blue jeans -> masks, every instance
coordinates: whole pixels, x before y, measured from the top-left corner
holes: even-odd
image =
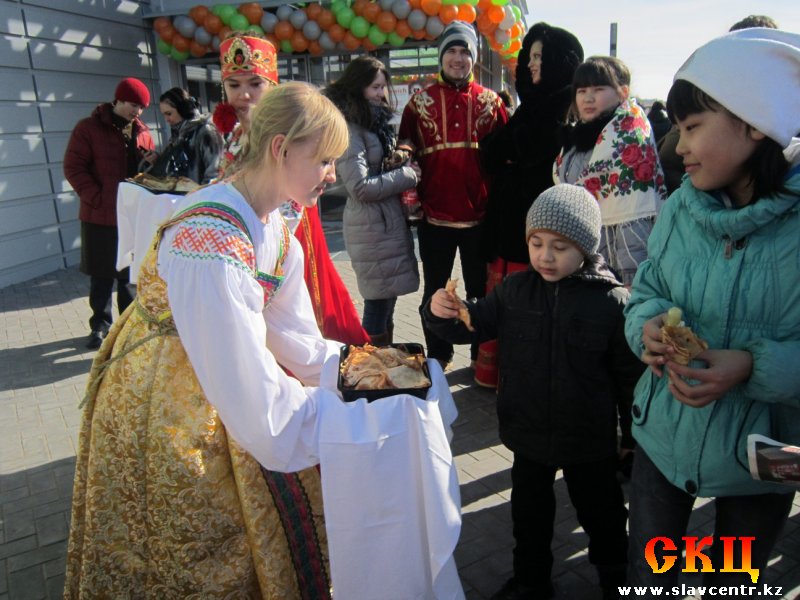
[[[669,482],[652,462],[642,448],[637,448],[631,481],[629,521],[629,569],[627,586],[660,586],[667,588],[678,585],[679,574],[684,564],[680,554],[695,498]],[[770,554],[788,517],[794,496],[791,492],[741,496],[716,497],[714,501],[715,509],[714,543],[710,550],[704,548],[716,572],[703,572],[703,586],[726,586],[753,585],[748,572],[719,572],[723,565],[723,544],[717,541],[723,536],[736,537],[753,536],[751,566],[760,570],[762,576]],[[660,574],[653,573],[644,556],[647,542],[654,537],[666,537],[673,541],[679,551],[668,553],[679,557],[672,569]],[[733,545],[738,554],[732,563],[736,567],[742,566],[741,545],[738,541]],[[662,546],[656,545],[658,565],[663,564]],[[699,559],[696,567],[702,568]]]
[[[364,310],[362,320],[362,326],[370,336],[376,336],[386,333],[393,325],[393,315],[397,299],[397,297],[392,298],[371,300],[364,300]]]

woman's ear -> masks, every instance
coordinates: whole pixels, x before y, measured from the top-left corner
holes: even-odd
[[[273,138],[270,144],[270,154],[272,158],[275,162],[279,162],[282,154],[286,155],[285,154],[284,143],[285,145],[286,136],[283,134],[276,134]]]
[[[766,138],[767,136],[759,130],[752,126],[748,125],[748,133],[750,138],[755,141],[760,141]]]
[[[630,91],[629,86],[625,85],[618,87],[618,92],[621,103],[628,99]]]

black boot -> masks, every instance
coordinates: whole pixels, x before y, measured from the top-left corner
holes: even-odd
[[[624,586],[626,582],[627,564],[620,564],[616,565],[596,565],[602,593],[603,600],[617,600],[619,597],[618,587]]]
[[[550,582],[535,587],[527,585],[517,581],[512,576],[495,594],[491,596],[490,600],[546,600],[554,596],[554,590]]]
[[[388,332],[384,332],[384,333],[376,335],[370,335],[370,342],[373,346],[377,347],[381,347],[386,346],[390,343],[390,335]]]

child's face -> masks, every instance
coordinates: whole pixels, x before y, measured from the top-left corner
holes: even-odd
[[[747,159],[753,154],[764,135],[731,115],[726,111],[722,109],[716,111],[709,110],[688,115],[677,123],[680,133],[680,139],[675,151],[682,157],[685,169],[695,187],[704,191],[725,190],[736,204],[745,204],[750,200],[751,177],[744,165]]]
[[[363,90],[364,97],[370,104],[379,105],[383,102],[386,96],[387,83],[384,75],[382,71],[378,71],[372,83]]]
[[[528,248],[531,265],[546,281],[556,282],[574,273],[582,266],[584,259],[582,252],[569,240],[557,234],[542,230],[534,232],[528,239]]]
[[[609,110],[614,108],[624,100],[627,96],[627,88],[624,87],[619,90],[609,85],[601,85],[577,88],[575,100],[579,115],[580,120],[584,122],[588,122]]]

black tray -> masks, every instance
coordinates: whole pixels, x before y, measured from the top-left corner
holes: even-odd
[[[426,398],[430,386],[418,388],[410,388],[402,389],[398,388],[374,390],[358,390],[344,387],[342,379],[341,365],[349,354],[350,349],[350,345],[343,345],[340,351],[340,367],[338,375],[338,390],[340,391],[345,402],[352,402],[365,397],[368,403],[381,398],[403,394],[413,395],[422,399]],[[389,344],[385,347],[397,348],[411,354],[421,354],[425,356],[424,348],[421,344],[415,343],[399,343],[395,344]],[[424,375],[431,381],[431,378],[427,363],[423,361],[422,370]]]

